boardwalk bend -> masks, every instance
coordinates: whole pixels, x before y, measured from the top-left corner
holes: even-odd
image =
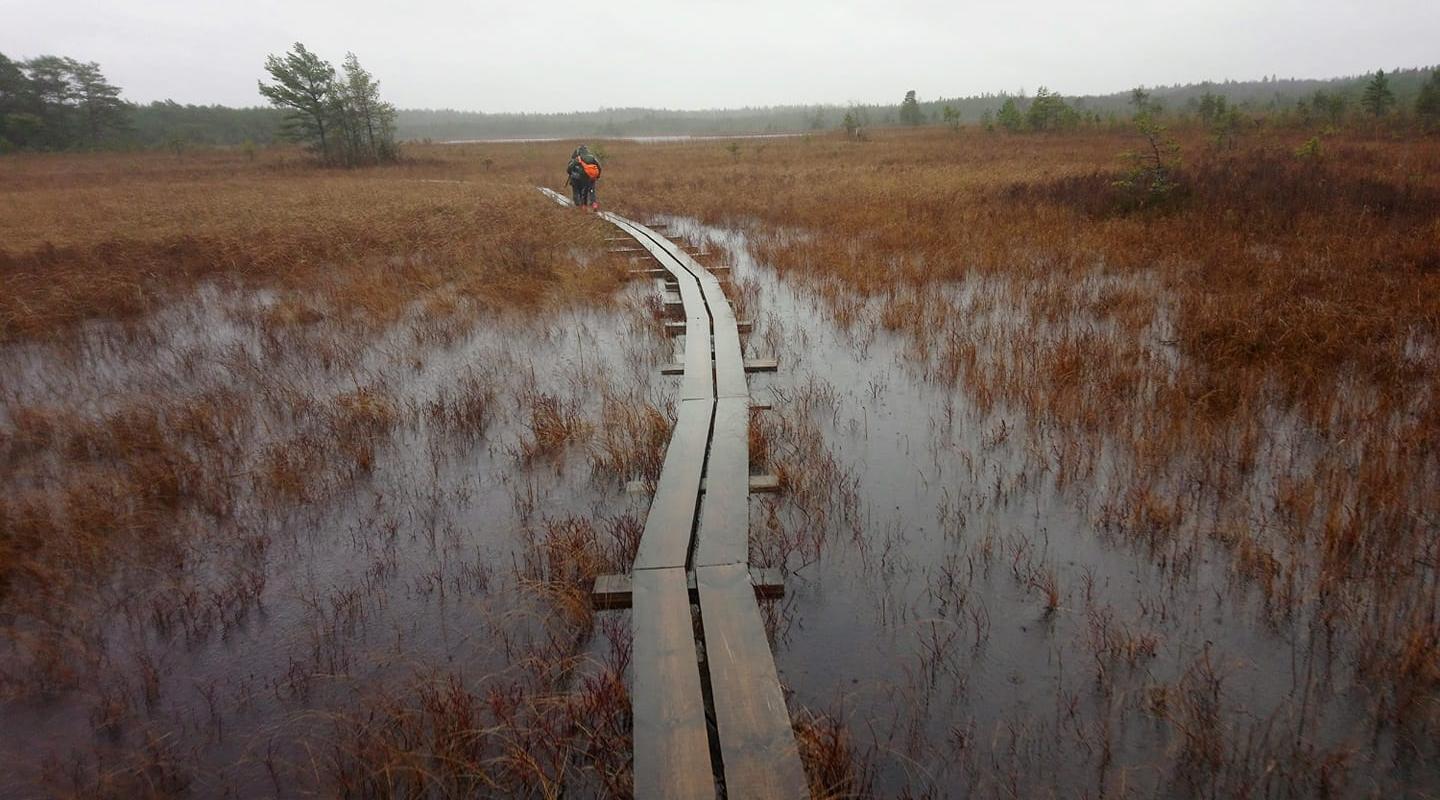
[[[748,566],[749,422],[751,403],[745,374],[748,369],[774,369],[774,361],[745,361],[739,338],[740,326],[717,278],[679,246],[649,228],[606,211],[599,216],[616,226],[659,266],[641,273],[668,279],[679,295],[671,307],[683,317],[683,361],[666,371],[681,375],[677,418],[631,573],[597,578],[594,598],[598,608],[632,607],[633,654],[634,788],[636,798],[808,798],[807,785],[756,597],[777,591],[779,581]],[[541,190],[562,206],[571,202],[552,190]],[[774,485],[757,475],[756,491]]]

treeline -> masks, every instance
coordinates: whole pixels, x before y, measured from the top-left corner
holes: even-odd
[[[1021,131],[1057,130],[1119,122],[1141,113],[1205,125],[1234,124],[1238,116],[1261,118],[1278,125],[1342,124],[1388,118],[1401,124],[1413,122],[1432,128],[1437,124],[1437,96],[1440,92],[1440,68],[1420,68],[1325,80],[1283,80],[1271,78],[1253,82],[1202,83],[1182,86],[1143,88],[1113,95],[1066,97],[1041,86],[1032,98],[1020,93],[918,103],[906,119],[906,105],[914,97],[909,93],[899,107],[899,122],[906,124],[973,121],[985,127]],[[862,110],[856,119],[869,120]],[[894,119],[886,115],[881,119],[888,123]]]
[[[491,113],[443,109],[435,110],[400,109],[398,120],[399,135],[405,139],[428,139],[436,141],[507,138],[584,137],[615,138],[637,136],[720,135],[820,130],[836,127],[844,113],[844,108],[813,105],[697,110],[681,110],[634,108],[608,108],[600,110],[558,113]]]
[[[617,108],[580,112],[536,114],[498,114],[450,110],[400,110],[397,129],[400,138],[445,141],[475,139],[567,137],[628,137],[792,132],[912,124],[976,124],[1002,127],[1001,114],[1015,129],[1053,129],[1127,121],[1135,112],[1131,91],[1100,95],[1069,96],[1041,87],[1032,95],[1025,90],[923,100],[908,92],[900,104],[807,105],[691,111],[635,108]],[[1328,110],[1342,103],[1342,120],[1363,117],[1361,99],[1374,74],[1330,79],[1286,79],[1270,77],[1255,81],[1228,81],[1154,87],[1145,90],[1154,108],[1168,117],[1199,117],[1205,97],[1223,99],[1227,109],[1286,122],[1313,119],[1317,97]],[[1396,102],[1390,109],[1401,120],[1415,116],[1416,104],[1434,68],[1413,68],[1384,73]]]
[[[394,107],[380,98],[378,81],[350,53],[339,71],[298,44],[295,51],[265,62],[274,83],[260,90],[273,106],[236,108],[217,105],[184,105],[168,100],[136,105],[120,98],[121,89],[108,81],[98,64],[48,54],[19,62],[0,53],[0,152],[15,150],[44,150],[166,148],[178,151],[194,146],[258,146],[286,138],[308,143],[326,163],[350,165],[390,160],[396,156]]]
[[[129,127],[128,108],[119,97],[120,89],[107,81],[96,63],[49,55],[16,62],[0,53],[0,148],[61,149],[80,147],[100,147],[115,142]]]
[[[903,124],[973,124],[1011,130],[1049,130],[1127,122],[1137,112],[1132,92],[1069,97],[1042,87],[1032,95],[1024,91],[924,100],[909,91],[900,104],[804,105],[693,111],[614,107],[581,113],[495,114],[450,110],[397,110],[378,98],[378,83],[350,57],[339,71],[307,51],[295,64],[288,61],[297,51],[277,60],[284,71],[323,90],[307,99],[297,83],[277,107],[238,108],[158,102],[141,105],[125,102],[95,63],[48,55],[18,62],[0,54],[0,150],[202,146],[265,145],[284,137],[309,143],[324,160],[336,163],[362,163],[392,156],[395,141],[570,137],[599,138],[798,132]],[[1323,80],[1267,78],[1257,81],[1233,81],[1152,87],[1144,91],[1156,113],[1179,123],[1230,124],[1240,115],[1286,124],[1335,126],[1376,117],[1366,109],[1366,95],[1375,74]],[[1427,100],[1440,90],[1433,67],[1384,72],[1388,100],[1381,116],[1400,124],[1440,125],[1425,111],[1440,100]],[[272,72],[273,87],[286,84]]]
[[[121,140],[134,147],[182,149],[186,147],[254,145],[267,145],[278,140],[285,112],[271,107],[230,107],[218,105],[189,105],[167,100],[141,105],[129,105],[130,130]]]

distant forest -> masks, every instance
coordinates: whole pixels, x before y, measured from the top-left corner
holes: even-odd
[[[397,140],[459,141],[477,139],[729,135],[812,131],[897,124],[1004,124],[1018,112],[1029,121],[1046,118],[1052,105],[1057,127],[1128,119],[1135,108],[1134,91],[1084,96],[1064,95],[1063,86],[963,97],[924,99],[900,89],[894,104],[804,105],[690,111],[634,108],[539,114],[400,109],[394,123]],[[98,65],[50,55],[16,62],[0,54],[0,151],[22,149],[169,148],[179,151],[192,146],[258,146],[280,140],[284,112],[275,108],[184,105],[169,101],[135,104],[120,98],[120,88],[107,83]],[[1225,108],[1255,115],[1280,116],[1297,122],[1324,121],[1335,123],[1365,114],[1365,93],[1375,74],[1329,79],[1264,78],[1260,80],[1147,87],[1149,108],[1168,117],[1204,119],[1220,97]],[[1440,82],[1431,78],[1436,68],[1410,68],[1384,74],[1394,99],[1384,114],[1400,119],[1415,115],[1417,99]],[[1037,98],[1045,106],[1046,114],[1030,112]]]
[[[903,89],[894,104],[806,105],[691,111],[632,108],[549,114],[495,114],[449,110],[400,110],[397,129],[401,138],[440,141],[507,138],[668,136],[673,135],[728,135],[814,131],[841,128],[847,113],[863,125],[901,125]],[[1328,97],[1340,97],[1350,113],[1361,114],[1361,99],[1372,74],[1329,79],[1268,79],[1147,87],[1152,102],[1168,115],[1195,115],[1206,93],[1223,97],[1230,106],[1254,114],[1293,113],[1301,104],[1310,105],[1317,91]],[[1033,98],[1023,91],[917,101],[922,123],[980,123],[998,114],[1008,99],[1014,99],[1024,112]],[[1082,96],[1063,95],[1063,87],[1053,87],[1077,111],[1100,118],[1127,118],[1132,111],[1132,91]],[[1386,72],[1399,114],[1408,111],[1435,68],[1415,68]],[[947,105],[957,116],[945,119]]]

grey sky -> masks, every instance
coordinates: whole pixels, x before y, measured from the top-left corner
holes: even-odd
[[[1067,95],[1117,91],[1134,85],[1262,77],[1323,77],[1440,62],[1440,0],[1101,0],[1009,2],[835,2],[631,0],[582,5],[530,2],[487,3],[458,0],[307,2],[259,0],[0,0],[0,51],[15,59],[50,53],[97,61],[130,100],[260,105],[255,86],[265,54],[283,52],[296,39],[337,64],[349,49],[379,78],[386,98],[402,107],[445,107],[490,111],[559,111],[621,106],[700,108],[821,102],[896,101],[906,88],[916,88],[922,98],[1048,86]]]

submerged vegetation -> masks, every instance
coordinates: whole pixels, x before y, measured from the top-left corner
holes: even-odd
[[[751,563],[785,569],[787,597],[764,607],[814,796],[1310,796],[1433,792],[1440,703],[1440,396],[1440,143],[1411,131],[1245,126],[1223,141],[1213,134],[1232,109],[1210,100],[1200,120],[1010,137],[967,126],[878,129],[753,142],[607,143],[607,201],[632,215],[677,214],[676,226],[733,258],[736,314],[754,323],[745,354],[781,356],[771,412],[751,418],[752,469],[777,475],[781,493],[752,501]],[[0,697],[9,730],[0,752],[20,794],[123,797],[304,792],[353,796],[629,796],[629,634],[626,613],[590,609],[590,582],[632,562],[646,507],[625,485],[657,479],[673,421],[672,385],[653,373],[671,358],[663,310],[606,249],[603,224],[553,207],[531,186],[557,183],[568,144],[416,146],[400,164],[324,170],[296,151],[17,155],[0,162],[0,406]]]
[[[1195,660],[1173,679],[1101,672],[1101,684],[1168,724],[1176,746],[1165,761],[1197,793],[1243,796],[1257,780],[1267,793],[1302,795],[1343,785],[1348,770],[1363,785],[1375,771],[1432,757],[1440,703],[1436,541],[1440,541],[1440,463],[1430,442],[1440,441],[1440,344],[1440,143],[1422,138],[1333,133],[1310,155],[1295,132],[1259,131],[1221,150],[1201,130],[1142,127],[1140,132],[1022,139],[942,132],[872,134],[868,143],[831,139],[772,142],[737,166],[714,148],[635,148],[611,185],[644,206],[753,230],[765,260],[821,297],[832,320],[862,342],[881,334],[903,337],[907,362],[975,411],[970,424],[998,427],[989,442],[1023,441],[1024,482],[1058,487],[1098,534],[1126,544],[1155,567],[1170,615],[1194,587],[1236,587],[1259,602],[1259,625],[1292,646],[1304,669],[1281,702],[1268,696],[1257,709],[1227,704],[1224,695],[1241,692],[1212,661]],[[1017,571],[1017,579],[1063,616],[1079,575],[1040,567]],[[1323,736],[1340,710],[1357,692],[1370,734]],[[1134,664],[1158,642],[1127,638],[1104,646]],[[1286,765],[1266,779],[1251,772],[1258,758]],[[1305,752],[1269,740],[1283,723]],[[684,185],[662,179],[683,160],[689,179]],[[1157,646],[1178,654],[1194,644],[1182,639]],[[983,553],[997,545],[973,542],[956,552]],[[1029,562],[1023,537],[1015,544],[1017,564]],[[1104,777],[1095,792],[1119,789]],[[1206,564],[1227,564],[1218,578]]]

